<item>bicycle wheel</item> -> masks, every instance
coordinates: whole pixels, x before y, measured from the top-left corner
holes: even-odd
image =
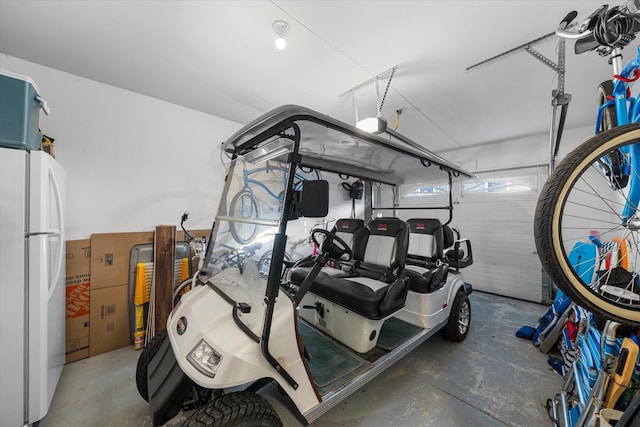
[[[261,275],[266,276],[269,274],[270,267],[271,263],[271,259],[273,254],[273,250],[269,250],[263,254],[260,258],[258,262],[258,269]],[[284,257],[284,262],[291,262],[291,257],[289,253],[285,252]]]
[[[640,287],[636,268],[640,268],[639,260],[640,220],[636,214],[625,220],[622,213],[633,183],[625,189],[614,186],[601,165],[602,159],[616,152],[627,149],[637,156],[640,139],[640,122],[615,128],[597,135],[576,148],[562,161],[546,183],[540,195],[535,212],[534,229],[535,242],[540,259],[545,269],[557,286],[576,303],[595,313],[620,322],[640,325]],[[637,171],[631,171],[631,181],[640,180]]]
[[[598,133],[617,127],[617,116],[615,106],[613,104],[606,107],[602,110],[599,126]],[[598,106],[601,106],[609,101],[608,97],[613,96],[613,82],[610,80],[606,80],[599,85],[597,91],[597,100]]]
[[[258,203],[251,191],[244,189],[234,196],[230,204],[230,215],[236,218],[257,219],[259,211]],[[230,224],[230,231],[234,239],[241,244],[246,244],[252,241],[256,234],[258,229],[258,224],[231,221]]]

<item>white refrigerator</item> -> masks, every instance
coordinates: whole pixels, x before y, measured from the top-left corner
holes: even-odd
[[[64,230],[65,208],[65,171],[55,159],[41,151],[28,151],[10,148],[0,148],[0,427],[10,427],[30,425],[42,419],[47,413],[64,364],[65,350],[65,235]]]

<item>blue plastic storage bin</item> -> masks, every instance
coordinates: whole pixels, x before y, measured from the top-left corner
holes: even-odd
[[[40,98],[37,87],[31,79],[0,70],[0,147],[7,147],[28,150],[39,150],[41,146],[41,136],[39,130],[39,112],[41,108],[48,114],[46,102]]]

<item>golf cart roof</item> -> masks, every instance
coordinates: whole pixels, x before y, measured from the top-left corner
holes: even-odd
[[[227,153],[233,155],[245,154],[259,147],[265,142],[284,137],[300,140],[298,152],[301,156],[301,165],[394,185],[409,183],[421,183],[442,180],[442,173],[450,173],[455,178],[467,178],[471,175],[450,162],[409,139],[391,130],[387,130],[384,134],[376,135],[365,132],[349,124],[307,108],[295,105],[286,105],[277,108],[252,121],[234,134],[223,144],[223,150]],[[279,160],[286,161],[285,155]],[[291,136],[291,128],[295,132]]]

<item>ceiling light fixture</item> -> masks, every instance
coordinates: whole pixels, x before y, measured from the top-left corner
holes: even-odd
[[[286,49],[286,41],[284,36],[288,34],[290,30],[290,27],[288,23],[282,20],[277,20],[273,22],[272,27],[277,36],[278,36],[275,41],[275,45],[277,49],[282,50]]]
[[[370,117],[361,120],[356,123],[357,128],[369,133],[377,134],[381,133],[385,131],[387,127],[387,122],[384,118],[380,117]]]

